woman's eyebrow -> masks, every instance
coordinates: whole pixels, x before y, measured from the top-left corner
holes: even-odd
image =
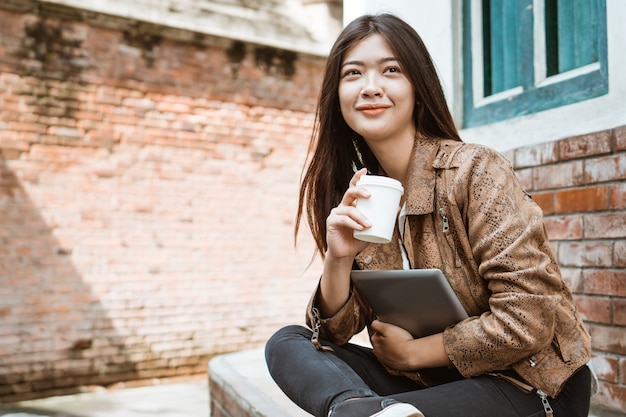
[[[354,65],[361,66],[365,65],[363,61],[355,60],[351,60],[353,61],[347,61],[342,64],[342,67],[349,65]],[[398,61],[397,58],[393,57],[386,57],[379,60],[378,59],[378,64],[380,64],[393,61]]]

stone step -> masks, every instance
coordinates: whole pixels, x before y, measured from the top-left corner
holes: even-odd
[[[209,362],[208,369],[210,397],[210,417],[311,417],[311,415],[302,410],[286,397],[271,378],[266,366],[263,349],[254,349],[217,356]],[[626,414],[604,414],[600,412],[595,413],[592,411],[588,417],[626,416]]]
[[[210,361],[208,367],[211,417],[311,417],[311,415],[305,412],[288,399],[273,381],[266,367],[263,349],[254,349],[217,356]]]

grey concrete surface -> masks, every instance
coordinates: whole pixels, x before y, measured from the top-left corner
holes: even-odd
[[[115,390],[99,390],[95,392],[64,396],[52,397],[38,400],[26,401],[13,404],[0,404],[0,416],[5,417],[142,417],[150,416],[157,417],[209,417],[209,402],[208,379],[195,381]]]
[[[229,396],[231,401],[235,401],[243,410],[247,410],[247,415],[253,416],[276,417],[311,417],[311,415],[298,407],[284,394],[271,378],[265,362],[263,349],[253,349],[216,356],[209,362],[209,374],[213,382],[220,386],[221,390]],[[238,411],[232,410],[226,410],[236,415]],[[216,400],[221,396],[215,395]]]

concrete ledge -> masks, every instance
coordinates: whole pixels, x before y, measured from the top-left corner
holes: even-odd
[[[311,415],[303,411],[287,398],[273,381],[266,367],[263,349],[255,349],[217,356],[209,362],[208,369],[210,400],[210,417],[311,417]]]
[[[263,349],[255,349],[218,356],[209,362],[208,368],[210,399],[210,417],[311,417],[311,415],[303,411],[287,398],[277,386],[270,376],[265,363]],[[588,417],[624,417],[626,413],[603,413],[598,410],[592,410]]]

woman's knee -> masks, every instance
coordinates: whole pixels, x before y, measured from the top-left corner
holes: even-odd
[[[306,327],[298,325],[288,325],[275,332],[266,343],[265,350],[266,357],[272,354],[281,345],[286,342],[303,339],[310,339],[312,333],[311,330]]]

